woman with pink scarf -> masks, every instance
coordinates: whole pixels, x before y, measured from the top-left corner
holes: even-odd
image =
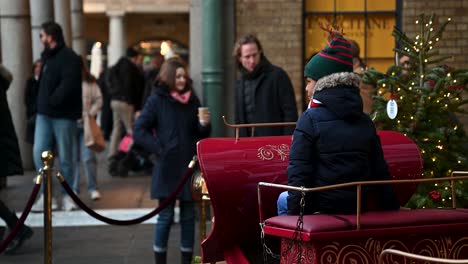
[[[157,78],[151,95],[146,102],[141,114],[135,122],[133,131],[134,142],[157,156],[153,171],[151,189],[151,198],[163,201],[173,192],[183,175],[189,162],[196,153],[196,142],[203,138],[208,137],[211,129],[209,112],[198,117],[198,109],[200,103],[191,86],[185,66],[175,58],[165,61]],[[178,196],[180,202],[181,248],[181,263],[191,263],[194,243],[194,232],[195,228],[194,217],[194,204],[190,189],[190,184],[186,183],[182,191]],[[156,226],[153,248],[156,264],[166,263],[167,249],[170,228],[174,218],[174,203],[160,212]]]

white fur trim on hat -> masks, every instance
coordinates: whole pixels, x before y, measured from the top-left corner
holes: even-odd
[[[318,92],[327,88],[330,88],[335,87],[339,85],[349,86],[353,86],[357,88],[359,88],[360,83],[361,79],[358,75],[352,72],[340,72],[338,73],[334,73],[321,78],[318,80],[315,86],[315,92]]]

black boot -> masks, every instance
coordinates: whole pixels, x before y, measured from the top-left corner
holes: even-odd
[[[30,227],[24,226],[23,226],[18,233],[6,248],[5,250],[5,254],[11,254],[15,252],[22,244],[24,241],[32,237],[33,233],[33,232]]]
[[[166,259],[167,253],[165,252],[154,252],[154,254],[155,264],[166,264]]]
[[[192,258],[193,252],[181,252],[181,263],[184,264],[191,264],[192,262]]]

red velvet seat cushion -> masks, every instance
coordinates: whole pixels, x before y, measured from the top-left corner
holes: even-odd
[[[401,227],[418,226],[464,223],[468,223],[468,209],[418,209],[416,210],[403,210],[395,211],[369,212],[361,214],[361,229],[371,229]],[[344,231],[356,229],[356,215],[308,215],[304,216],[303,233],[313,233],[339,231]],[[285,230],[295,231],[296,227],[298,216],[276,216],[266,220],[266,226],[275,227]],[[273,235],[273,233],[267,232]]]

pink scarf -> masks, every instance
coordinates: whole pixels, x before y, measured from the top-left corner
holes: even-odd
[[[184,93],[180,94],[176,91],[174,91],[170,92],[170,95],[177,101],[183,104],[187,104],[191,96],[192,91],[190,90]]]

